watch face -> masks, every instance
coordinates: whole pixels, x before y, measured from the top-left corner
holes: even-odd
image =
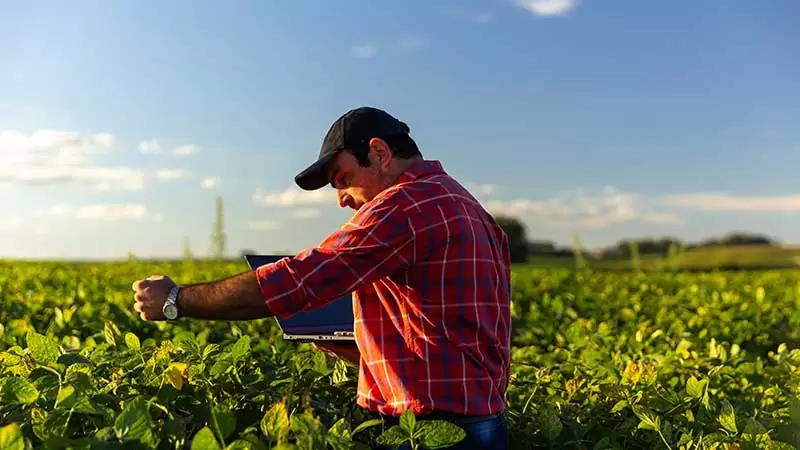
[[[170,304],[166,304],[163,309],[163,311],[167,319],[172,320],[173,320],[177,318],[178,312],[176,305]]]

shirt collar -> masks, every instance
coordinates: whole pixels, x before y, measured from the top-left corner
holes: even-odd
[[[443,166],[439,160],[419,160],[411,166],[398,177],[394,184],[398,184],[410,182],[421,178],[433,175],[444,174]]]

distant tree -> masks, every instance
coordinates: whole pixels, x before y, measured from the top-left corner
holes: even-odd
[[[502,215],[499,215],[494,218],[498,224],[502,228],[508,237],[511,261],[515,263],[526,262],[529,260],[529,243],[527,239],[527,232],[526,228],[522,222],[516,218]]]
[[[188,262],[194,260],[194,256],[191,249],[189,240],[188,236],[184,238],[183,249],[183,255],[184,261]]]
[[[775,245],[777,242],[767,237],[762,235],[740,232],[736,232],[724,236],[721,240],[722,245]]]
[[[212,244],[212,255],[218,259],[223,259],[225,254],[226,244],[226,235],[224,231],[223,201],[221,197],[217,197],[216,204],[216,220],[211,238]]]
[[[557,253],[557,251],[555,243],[550,241],[537,240],[528,242],[529,254],[534,255],[534,254],[541,255],[552,255]]]

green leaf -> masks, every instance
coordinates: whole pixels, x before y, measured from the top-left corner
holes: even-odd
[[[40,364],[47,365],[55,363],[60,355],[59,345],[50,338],[29,329],[26,336],[26,344],[34,360]]]
[[[760,435],[768,433],[768,430],[759,421],[751,417],[746,420],[743,432],[745,434],[756,435]]]
[[[158,442],[158,437],[155,429],[155,425],[150,414],[148,405],[146,401],[143,397],[137,397],[127,403],[123,410],[117,417],[114,423],[114,429],[118,439],[125,441],[138,441],[147,446],[152,447],[156,447]]]
[[[128,347],[128,348],[139,351],[141,348],[141,346],[139,338],[134,334],[128,331],[125,335],[125,342]]]
[[[640,429],[659,431],[660,429],[660,418],[654,413],[641,405],[637,404],[632,407],[633,412],[640,420],[638,427]]]
[[[329,372],[326,355],[324,352],[315,352],[313,359],[314,363],[313,370],[319,374],[324,375]]]
[[[22,431],[17,423],[11,423],[0,428],[0,449],[7,450],[25,450],[25,440]]]
[[[230,353],[232,360],[237,360],[247,355],[250,351],[250,336],[242,336],[231,346]]]
[[[445,421],[434,420],[430,421],[421,421],[418,426],[422,439],[422,443],[426,449],[438,449],[452,446],[460,442],[466,437],[466,433],[462,428],[455,424]]]
[[[790,394],[789,399],[789,414],[791,422],[796,424],[800,424],[800,398],[797,397]]]
[[[399,426],[408,432],[408,434],[413,434],[415,427],[416,422],[416,418],[412,410],[408,409],[400,416],[399,421]]]
[[[218,428],[220,435],[221,433],[220,439],[223,443],[235,430],[236,426],[236,417],[234,413],[228,409],[221,406],[216,406],[212,408],[212,418],[215,424],[215,429]]]
[[[362,431],[366,429],[374,427],[382,424],[382,419],[372,419],[363,422],[358,425],[351,433],[353,436]]]
[[[227,371],[232,365],[231,359],[227,357],[222,357],[217,359],[209,371],[209,375],[215,376],[219,375]]]
[[[110,321],[106,321],[104,327],[104,336],[107,343],[112,346],[116,346],[116,337],[121,333],[117,327],[114,323]]]
[[[555,441],[559,437],[563,430],[563,423],[555,410],[551,407],[547,406],[543,406],[540,410],[538,416],[541,430],[545,438],[551,442]]]
[[[348,421],[344,418],[340,418],[328,431],[328,434],[335,437],[343,440],[348,441],[352,439]]]
[[[376,440],[378,444],[386,446],[398,446],[403,444],[409,441],[410,437],[406,430],[397,425],[391,427],[380,435]]]
[[[622,410],[629,405],[627,400],[620,400],[612,407],[611,411],[612,413],[616,413]]]
[[[699,399],[703,395],[705,383],[705,380],[699,382],[693,375],[687,380],[686,387],[686,391],[689,396],[695,399]]]
[[[217,344],[211,343],[213,344],[208,344],[204,349],[202,355],[202,359],[206,359],[212,354],[218,351],[219,349],[219,345]]]
[[[283,441],[288,434],[290,427],[290,423],[287,410],[283,402],[277,402],[266,413],[263,417],[260,423],[260,427],[265,436],[274,443],[279,443]]]
[[[199,430],[192,439],[191,446],[191,450],[220,450],[221,448],[212,431],[209,427],[206,426]]]
[[[226,447],[226,450],[268,450],[266,444],[253,435],[247,435],[234,441]]]
[[[732,433],[737,433],[737,428],[734,409],[730,402],[726,399],[724,397],[721,401],[721,408],[717,420],[723,428]]]
[[[336,359],[334,365],[332,376],[331,375],[332,380],[331,381],[333,385],[337,385],[348,381],[347,370],[347,363],[340,359]]]
[[[3,379],[0,383],[0,392],[2,395],[3,403],[12,404],[16,403],[27,404],[33,404],[39,397],[39,392],[35,386],[26,379],[18,376],[14,376]]]

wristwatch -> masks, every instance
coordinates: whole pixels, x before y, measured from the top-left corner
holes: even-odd
[[[181,288],[180,286],[174,286],[170,291],[164,304],[162,308],[162,311],[168,320],[173,320],[177,319],[179,315],[179,311],[177,303],[178,294]]]

